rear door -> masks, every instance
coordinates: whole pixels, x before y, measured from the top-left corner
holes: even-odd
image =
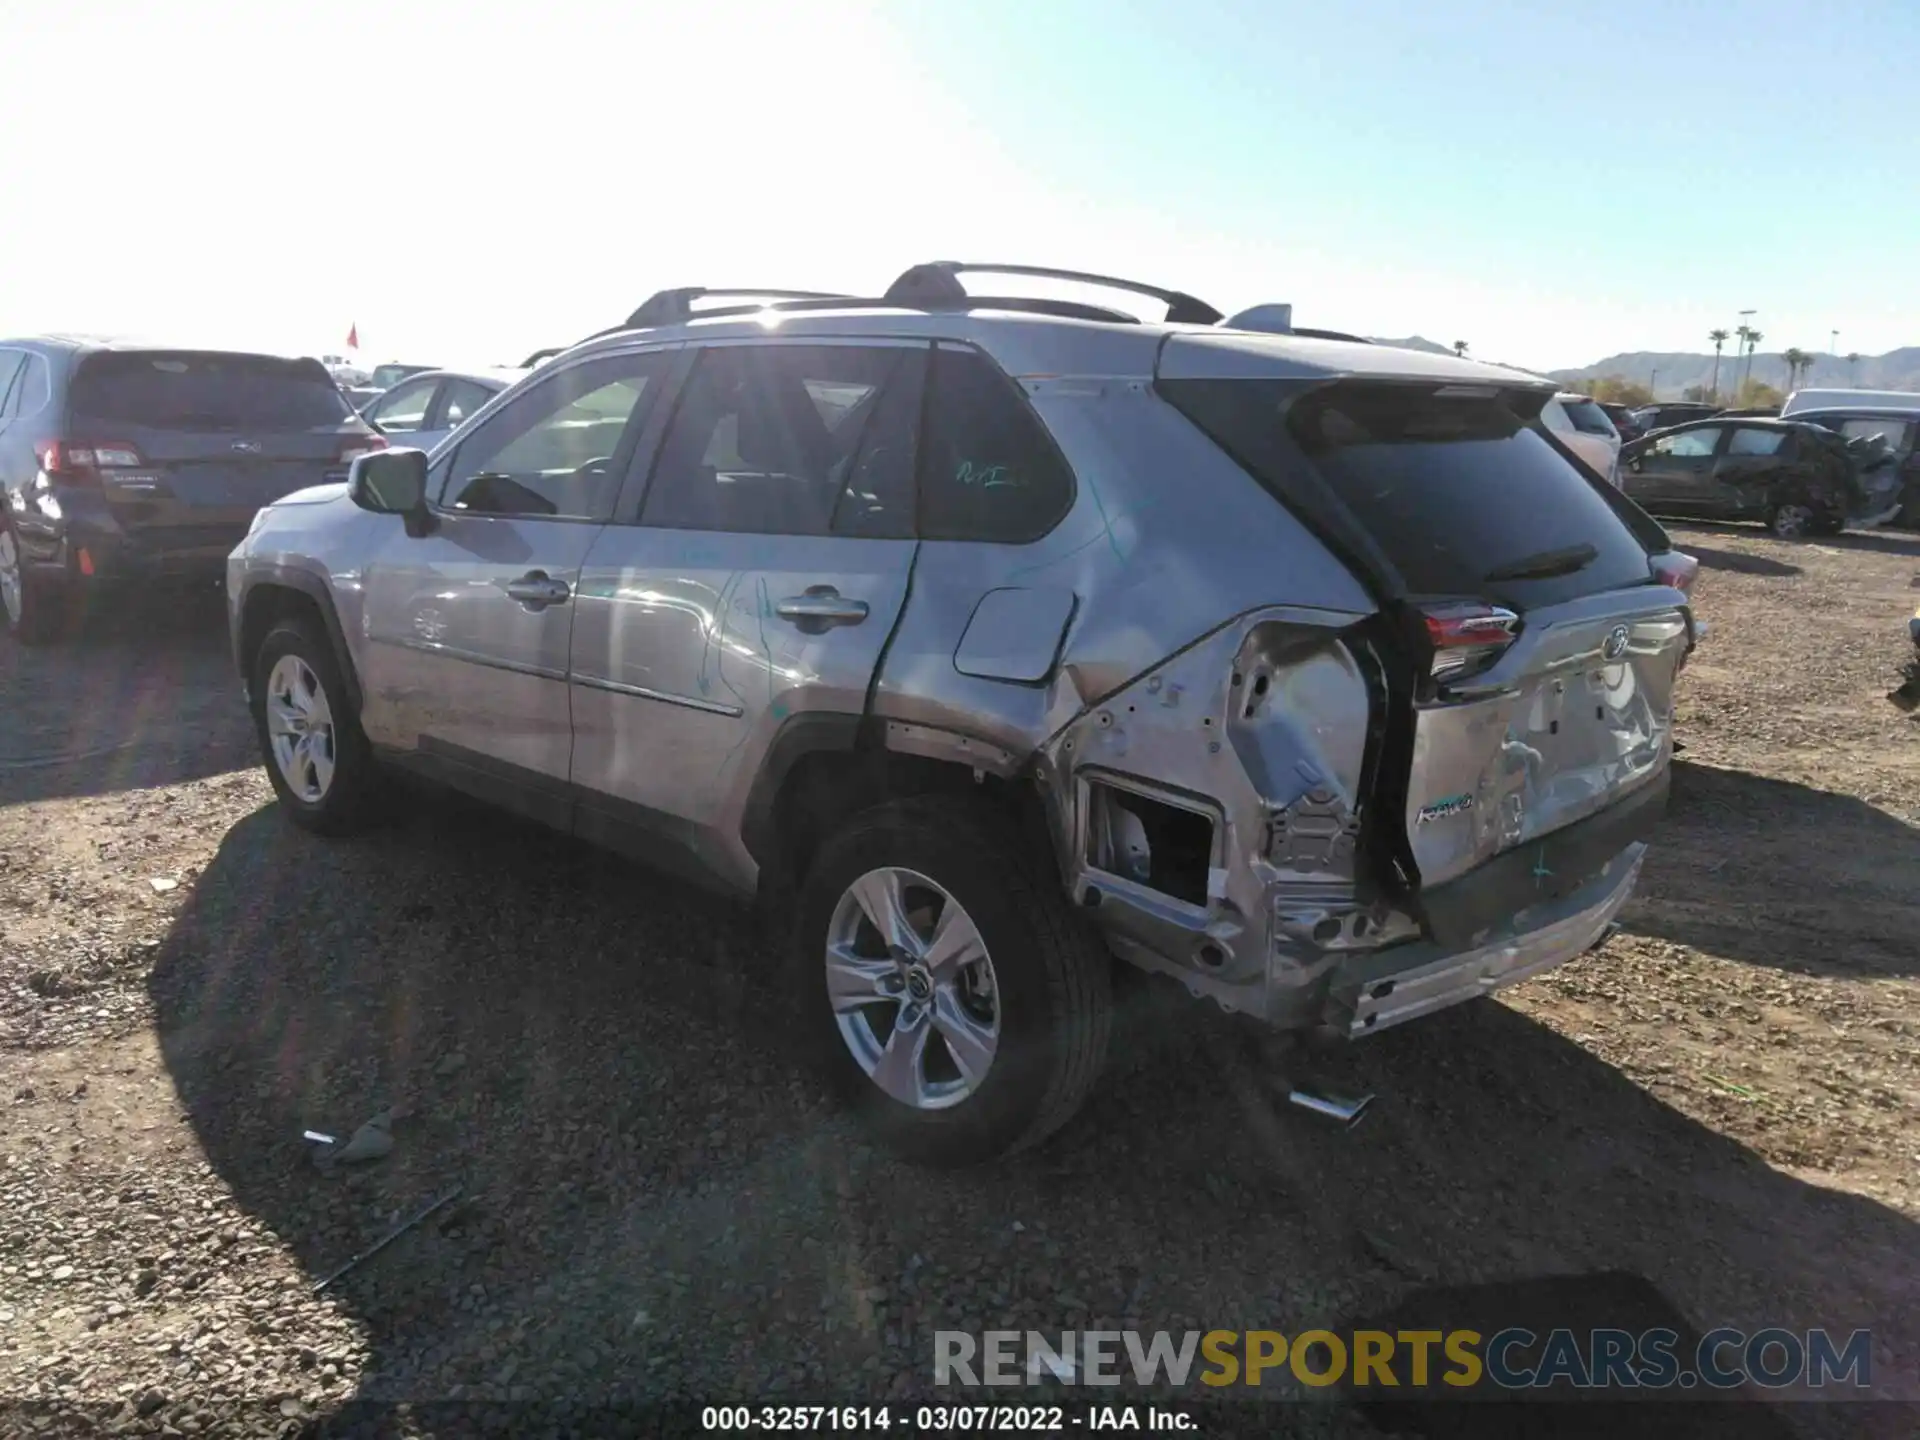
[[[1436,932],[1459,943],[1531,902],[1567,893],[1621,854],[1660,810],[1671,753],[1672,685],[1689,637],[1681,595],[1652,581],[1649,542],[1607,487],[1567,461],[1526,419],[1541,397],[1485,385],[1348,380],[1331,383],[1197,379],[1161,389],[1277,493],[1352,553],[1400,626],[1390,648],[1401,671],[1383,749],[1377,800],[1399,810],[1400,836]],[[1410,709],[1410,734],[1396,741],[1393,729]],[[1234,396],[1218,389],[1261,386]]]
[[[187,351],[100,351],[86,356],[77,366],[68,390],[68,427],[75,445],[125,452],[120,464],[103,468],[104,488],[116,518],[129,535],[173,553],[223,555],[237,542],[261,507],[304,487],[345,478],[347,459],[364,447],[368,430],[319,362],[248,354]]]
[[[851,722],[863,714],[878,661],[904,601],[913,564],[912,479],[925,343],[811,340],[708,345],[695,350],[650,475],[636,475],[623,523],[609,525],[586,560],[572,653],[579,830],[667,864],[747,885],[753,864],[740,845],[738,817],[763,755],[790,718]]]
[[[1769,508],[1775,483],[1794,476],[1796,464],[1791,432],[1782,429],[1735,425],[1723,427],[1728,433],[1714,460],[1711,482],[1702,488],[1711,512],[1726,515],[1761,515]]]

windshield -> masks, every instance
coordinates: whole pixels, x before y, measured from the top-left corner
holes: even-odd
[[[251,355],[182,351],[178,352],[110,352],[93,355],[83,363],[72,386],[70,405],[76,422],[160,429],[195,430],[301,431],[336,426],[353,413],[338,386],[318,362]]]

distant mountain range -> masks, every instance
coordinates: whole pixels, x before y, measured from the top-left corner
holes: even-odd
[[[1588,366],[1542,372],[1556,380],[1577,386],[1610,376],[1657,386],[1657,398],[1676,399],[1687,387],[1712,385],[1715,359],[1711,353],[1629,352],[1615,355]],[[1844,388],[1920,392],[1920,347],[1905,347],[1877,356],[1863,355],[1851,366],[1843,356],[1817,354],[1799,382],[1801,387]],[[1782,352],[1759,352],[1752,358],[1752,378],[1783,389],[1788,371]],[[1723,395],[1739,384],[1746,361],[1730,348],[1720,357],[1719,386]],[[1417,336],[1401,338],[1373,337],[1375,343],[1431,353],[1452,353],[1451,347]]]

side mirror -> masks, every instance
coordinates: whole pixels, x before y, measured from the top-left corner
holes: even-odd
[[[347,491],[354,504],[373,513],[396,514],[405,517],[407,533],[416,536],[424,535],[433,528],[425,497],[428,459],[425,451],[412,448],[389,448],[360,455],[351,462]]]

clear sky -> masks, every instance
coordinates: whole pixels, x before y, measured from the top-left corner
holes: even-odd
[[[1543,368],[1584,364],[1623,349],[1707,349],[1706,331],[1754,307],[1766,346],[1876,353],[1920,339],[1920,0],[1562,3],[1558,0],[898,0],[888,3],[590,0],[263,3],[259,0],[1,0],[0,333],[67,327],[316,352],[338,349],[356,322],[365,359],[500,363],[615,322],[656,287],[760,283],[873,292],[912,260],[1007,259],[1127,274],[1191,290],[1225,308],[1285,299],[1301,324],[1469,342],[1475,355]]]

